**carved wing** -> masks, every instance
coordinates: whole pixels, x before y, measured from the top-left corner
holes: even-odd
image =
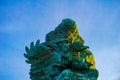
[[[43,80],[48,77],[48,72],[49,74],[52,66],[51,64],[54,64],[55,61],[59,59],[57,57],[55,54],[51,49],[53,48],[51,47],[50,46],[51,45],[49,45],[45,43],[40,44],[40,42],[38,39],[36,43],[35,46],[33,42],[31,42],[30,47],[29,49],[27,46],[25,47],[26,53],[23,55],[27,58],[26,62],[30,64],[31,64],[30,74],[30,78],[33,80],[37,80],[37,79],[41,80],[42,79]],[[45,46],[47,45],[49,46]],[[45,77],[42,77],[43,76]]]

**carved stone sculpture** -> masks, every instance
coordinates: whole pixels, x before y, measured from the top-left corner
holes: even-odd
[[[24,55],[27,59],[26,62],[30,64],[31,64],[30,75],[31,80],[97,80],[98,76],[98,72],[96,68],[93,54],[89,49],[89,47],[84,45],[84,41],[79,34],[77,25],[76,24],[73,20],[66,18],[68,19],[63,19],[63,20],[53,31],[49,32],[46,36],[46,40],[44,43],[40,43],[39,39],[34,45],[33,41],[30,45],[30,48],[27,47],[25,48],[26,52]]]

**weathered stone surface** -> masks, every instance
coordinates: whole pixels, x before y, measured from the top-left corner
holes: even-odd
[[[95,65],[94,57],[92,52],[88,49],[89,47],[84,45],[84,41],[79,34],[77,25],[76,24],[73,20],[69,19],[64,19],[53,31],[49,32],[46,36],[46,40],[44,43],[40,43],[39,39],[34,46],[34,44],[33,41],[30,45],[30,48],[27,47],[25,48],[26,52],[24,55],[27,59],[26,62],[30,64],[31,64],[30,75],[31,80],[97,80],[98,76],[98,72]]]

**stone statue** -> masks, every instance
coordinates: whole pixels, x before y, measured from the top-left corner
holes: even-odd
[[[79,34],[77,25],[76,24],[73,20],[66,18],[68,19],[63,19],[63,20],[53,31],[49,32],[46,36],[46,40],[44,43],[40,43],[39,39],[34,45],[33,41],[30,45],[30,48],[27,47],[25,48],[26,52],[24,55],[27,59],[26,62],[30,64],[31,64],[30,75],[30,79],[33,80],[97,80],[98,76],[98,71],[96,68],[93,54],[92,53],[89,49],[89,47],[84,45],[84,41]]]

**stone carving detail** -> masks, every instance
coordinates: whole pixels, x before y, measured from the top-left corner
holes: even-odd
[[[46,40],[44,43],[40,43],[39,39],[35,44],[32,42],[31,41],[30,48],[26,47],[25,46],[26,53],[23,55],[27,58],[26,62],[30,64],[31,64],[30,75],[31,80],[97,80],[98,76],[98,72],[96,68],[93,54],[89,49],[89,47],[84,45],[84,41],[79,34],[77,25],[76,24],[73,20],[66,18],[68,19],[63,19],[63,20],[53,31],[49,32],[46,36]]]

